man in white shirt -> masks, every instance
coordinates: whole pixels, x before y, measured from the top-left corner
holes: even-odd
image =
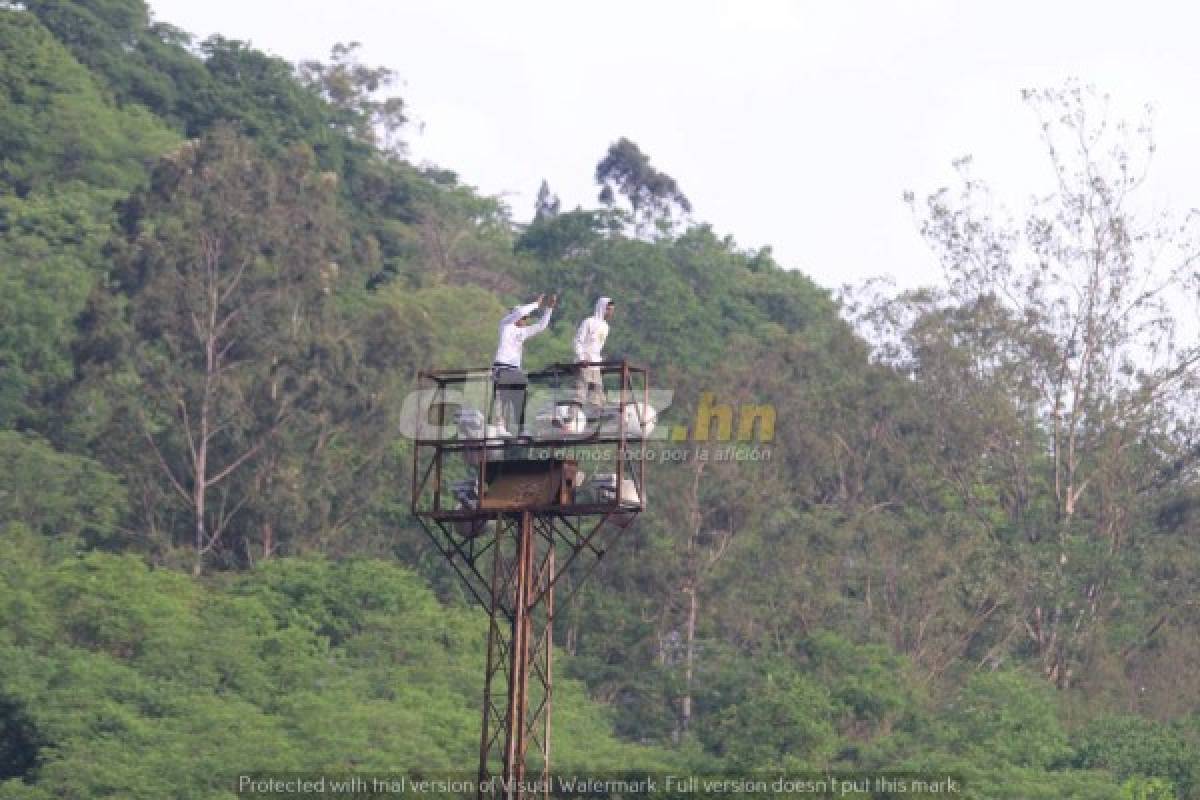
[[[597,367],[586,365],[603,361],[602,350],[609,331],[609,322],[615,310],[615,303],[608,297],[601,296],[596,302],[593,314],[582,321],[578,328],[574,341],[574,350],[577,362],[582,365],[576,380],[576,398],[579,403],[593,408],[604,406],[606,399],[603,387],[601,370]]]
[[[494,424],[501,428],[500,435],[507,435],[506,423],[510,420],[515,422],[515,433],[519,433],[523,424],[525,393],[528,380],[521,367],[524,341],[529,338],[547,329],[556,301],[556,296],[539,295],[535,301],[515,307],[501,319],[499,326],[499,341],[492,369],[496,397]],[[544,311],[538,321],[532,323],[531,316],[539,307]]]

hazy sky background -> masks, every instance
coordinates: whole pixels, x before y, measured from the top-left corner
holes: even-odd
[[[1013,205],[1048,189],[1050,175],[1033,114],[1020,101],[1021,88],[1059,86],[1070,76],[1093,84],[1133,114],[1146,102],[1155,106],[1158,147],[1149,194],[1153,206],[1181,211],[1200,205],[1200,91],[1200,47],[1195,46],[1200,13],[1186,3],[1042,2],[969,3],[944,0],[893,2],[785,2],[781,0],[646,2],[401,2],[397,0],[150,0],[155,16],[204,38],[215,32],[289,59],[326,58],[334,42],[360,41],[362,62],[395,69],[414,124],[407,134],[411,158],[456,170],[464,182],[505,199],[518,221],[529,218],[540,180],[546,177],[566,208],[595,205],[594,167],[612,141],[627,135],[679,183],[694,205],[694,216],[748,248],[770,244],[781,264],[803,270],[828,288],[887,273],[906,286],[935,280],[939,272],[901,198],[907,188],[921,195],[952,182],[951,160],[972,153],[975,175],[992,183]]]

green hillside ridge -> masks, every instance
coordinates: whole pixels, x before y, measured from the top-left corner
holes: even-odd
[[[550,332],[529,342],[526,364],[571,360],[571,335],[600,294],[619,300],[606,352],[648,366],[655,384],[677,392],[660,424],[691,426],[705,392],[730,405],[770,404],[777,416],[771,461],[651,464],[648,508],[558,617],[553,762],[562,770],[745,774],[753,771],[904,770],[960,775],[971,798],[1200,798],[1200,673],[1184,668],[1198,657],[1195,432],[1190,381],[1129,363],[1137,332],[1123,328],[1065,356],[1055,335],[1063,313],[1006,253],[1011,241],[975,195],[939,192],[913,211],[952,279],[945,287],[855,303],[702,223],[677,184],[626,139],[599,154],[597,207],[563,211],[547,187],[528,226],[445,168],[417,167],[402,157],[405,103],[387,94],[389,73],[359,64],[353,46],[298,67],[221,36],[202,42],[152,17],[143,0],[30,0],[0,8],[0,713],[0,798],[232,797],[232,776],[249,770],[474,771],[478,745],[485,621],[408,513],[411,455],[396,418],[419,369],[487,365],[502,310],[545,291],[562,295]],[[1091,377],[1054,415],[1043,414],[1038,389],[1056,367]],[[1025,228],[1042,254],[1063,252],[1050,215]],[[1113,236],[1109,264],[1135,263],[1145,238]],[[1021,313],[997,299],[996,286],[1023,288]],[[1131,224],[1118,207],[1101,203],[1113,232]],[[1124,298],[1119,267],[1104,290]]]

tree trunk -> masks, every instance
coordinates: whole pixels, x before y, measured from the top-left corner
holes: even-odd
[[[685,587],[684,591],[688,596],[688,609],[685,627],[685,650],[684,691],[681,699],[679,727],[680,734],[687,734],[692,716],[692,692],[694,672],[695,644],[695,634],[697,618],[697,593],[695,585]]]
[[[204,521],[204,494],[198,482],[195,494],[194,504],[195,526],[195,558],[192,573],[194,577],[198,577],[202,574],[204,546],[206,535]]]

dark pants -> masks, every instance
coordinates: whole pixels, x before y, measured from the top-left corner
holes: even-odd
[[[525,402],[528,379],[525,373],[519,368],[507,365],[494,364],[492,371],[495,390],[495,407],[494,420],[502,423],[511,433],[519,435],[524,424]]]

